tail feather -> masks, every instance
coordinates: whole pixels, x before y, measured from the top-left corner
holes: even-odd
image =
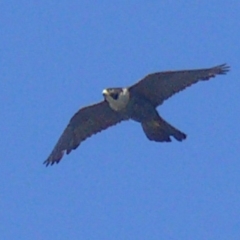
[[[155,120],[156,119],[144,122],[142,124],[143,129],[148,139],[152,141],[161,142],[171,142],[171,138],[169,137],[174,137],[176,140],[181,141],[185,139],[186,138],[186,134],[185,134],[179,130],[172,126],[168,123],[159,117],[159,119]]]

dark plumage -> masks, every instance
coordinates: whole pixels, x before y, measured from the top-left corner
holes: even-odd
[[[131,119],[141,123],[144,132],[149,140],[160,142],[170,142],[172,137],[179,141],[185,140],[186,135],[162,119],[155,108],[160,105],[167,99],[176,93],[197,82],[207,80],[219,74],[225,74],[230,70],[226,63],[218,66],[210,68],[193,70],[161,72],[150,74],[137,83],[130,87],[124,88],[110,88],[103,90],[104,101],[98,103],[81,109],[73,116],[57,143],[52,152],[45,162],[46,166],[59,162],[63,156],[65,151],[68,154],[79,146],[82,141],[89,137],[122,121]]]

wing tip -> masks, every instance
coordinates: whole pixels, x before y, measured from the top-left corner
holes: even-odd
[[[228,72],[230,71],[230,66],[226,63],[219,65],[213,68],[216,72],[217,74],[221,74],[224,75]]]
[[[51,153],[50,156],[42,163],[48,167],[50,165],[51,166],[55,164],[55,163],[58,164],[62,158],[64,154],[64,151],[61,152],[57,154]]]

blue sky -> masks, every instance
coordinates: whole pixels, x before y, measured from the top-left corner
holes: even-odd
[[[240,168],[239,148],[240,144],[239,124],[240,120],[239,41],[240,4],[236,1],[131,1],[24,1],[10,0],[0,2],[0,63],[1,71],[0,92],[1,110],[0,127],[1,161],[0,174],[1,178],[0,191],[0,239],[196,239],[238,239],[240,235]],[[188,135],[185,142],[155,143],[147,140],[139,124],[128,121],[86,140],[76,151],[64,157],[60,164],[47,168],[41,163],[46,159],[72,115],[82,107],[102,100],[102,88],[131,85],[149,73],[159,71],[210,67],[227,62],[231,67],[231,73],[194,86],[168,100],[158,110],[165,119]]]

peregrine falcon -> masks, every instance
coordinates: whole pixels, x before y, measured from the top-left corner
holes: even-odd
[[[226,74],[230,68],[227,64],[223,64],[211,68],[190,70],[158,72],[147,75],[141,80],[135,84],[129,87],[119,88],[107,88],[102,91],[104,100],[100,102],[80,109],[72,118],[60,137],[56,145],[48,158],[43,163],[47,166],[59,162],[65,153],[69,154],[72,150],[77,148],[84,140],[99,132],[126,120],[133,120],[141,124],[143,130],[147,138],[152,141],[161,142],[171,142],[171,137],[175,138],[178,142],[186,139],[186,134],[174,127],[162,118],[157,111],[156,108],[173,95],[199,81],[204,81],[214,77],[220,74]]]

